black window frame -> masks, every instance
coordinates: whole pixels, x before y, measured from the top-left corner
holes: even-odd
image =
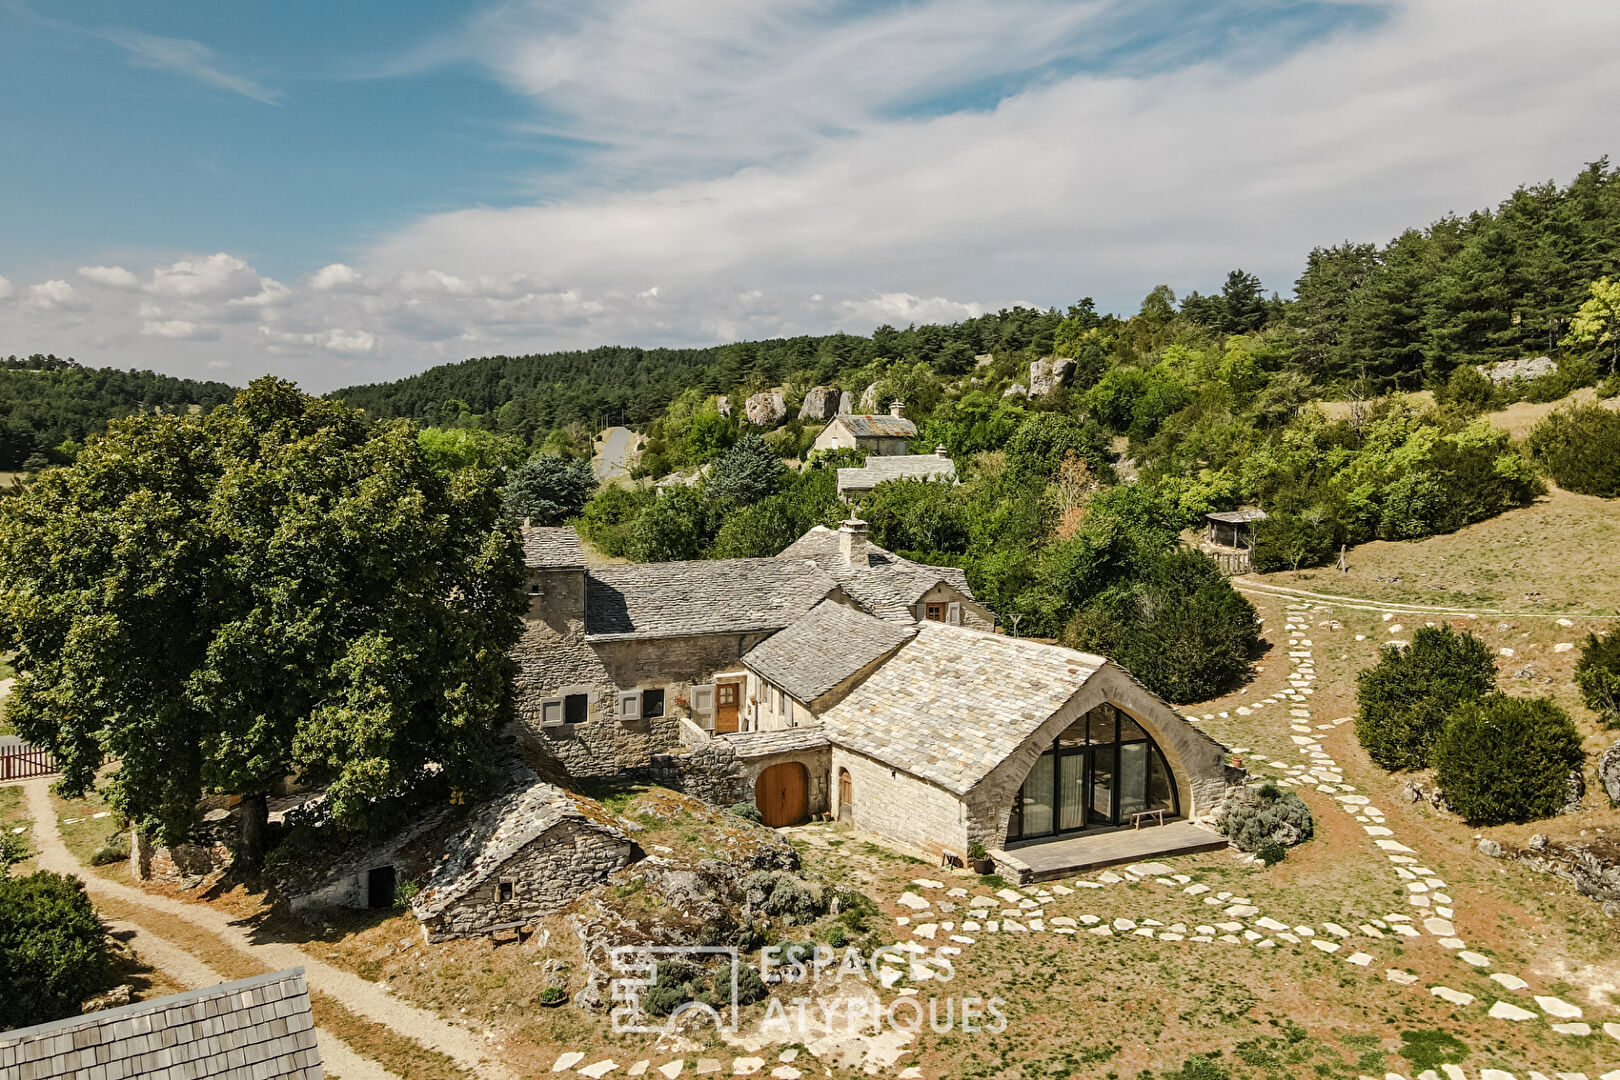
[[[1179,793],[1169,761],[1156,741],[1135,717],[1128,717],[1144,736],[1121,741],[1120,736],[1127,713],[1116,706],[1109,705],[1113,713],[1113,740],[1107,743],[1090,741],[1091,710],[1078,719],[1086,722],[1087,734],[1085,743],[1059,747],[1057,739],[1041,756],[1053,755],[1051,808],[1054,828],[1038,834],[1023,835],[1024,783],[1020,786],[1015,796],[1008,826],[1008,841],[1035,840],[1076,834],[1098,828],[1119,827],[1121,794],[1118,782],[1121,758],[1120,746],[1146,744],[1150,755],[1144,784],[1151,788],[1152,762],[1156,757],[1170,779],[1170,814],[1179,817]],[[1067,829],[1057,829],[1060,787],[1062,771],[1060,758],[1087,754],[1083,784],[1086,797],[1083,825]],[[1093,783],[1097,752],[1106,753],[1110,778],[1109,811],[1106,817],[1097,815],[1092,805]]]
[[[665,716],[667,704],[665,688],[648,688],[641,691],[641,710],[640,714],[642,718],[661,718]],[[657,703],[656,711],[651,704],[655,699]]]
[[[589,696],[586,692],[563,695],[563,721],[565,725],[575,725],[587,722],[589,717]]]

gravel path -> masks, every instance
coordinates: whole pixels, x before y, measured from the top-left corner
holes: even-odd
[[[127,905],[184,920],[274,970],[303,966],[310,990],[324,992],[358,1015],[452,1058],[459,1066],[476,1075],[504,1080],[512,1074],[494,1058],[485,1036],[447,1022],[432,1013],[402,1001],[383,988],[314,959],[293,944],[254,941],[240,923],[219,911],[158,896],[106,879],[86,870],[62,842],[48,794],[49,777],[24,784],[29,813],[35,824],[33,833],[39,868],[80,878],[91,896],[113,897]],[[175,945],[164,941],[162,948],[153,948],[160,939],[142,929],[143,946],[159,966],[169,970],[160,960],[182,952],[194,968],[170,973],[184,981],[207,973],[212,982],[225,981]],[[333,1070],[347,1077],[387,1078],[393,1074],[345,1049],[339,1052],[353,1067],[342,1067],[335,1055],[329,1062]],[[331,1046],[344,1046],[337,1038],[326,1034],[321,1041],[323,1057]],[[138,915],[133,921],[140,930]]]

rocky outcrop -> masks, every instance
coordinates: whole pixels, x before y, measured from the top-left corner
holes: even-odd
[[[732,414],[732,405],[729,396],[721,395],[716,398],[716,407],[717,411],[720,416],[729,418]]]
[[[799,419],[820,422],[830,420],[837,413],[842,392],[837,387],[823,386],[811,388],[806,394],[799,413]]]
[[[853,395],[848,391],[843,391],[840,395],[837,410],[838,414],[848,414],[852,413],[855,401]]]
[[[1435,810],[1443,812],[1448,811],[1449,807],[1441,790],[1437,787],[1429,789],[1411,779],[1403,781],[1403,794],[1411,803],[1428,802]]]
[[[1600,903],[1605,914],[1612,917],[1620,914],[1620,846],[1608,840],[1567,842],[1549,840],[1544,834],[1533,836],[1525,848],[1510,852],[1511,857],[1531,868],[1560,878],[1569,882],[1582,894]]]
[[[1599,759],[1598,770],[1599,779],[1613,806],[1620,806],[1620,741],[1605,751]]]
[[[745,412],[748,422],[757,427],[772,427],[781,422],[786,416],[786,406],[781,392],[768,391],[748,396],[745,405]]]
[[[1502,384],[1511,382],[1516,379],[1529,380],[1554,373],[1557,369],[1557,365],[1549,356],[1531,357],[1480,365],[1476,365],[1476,369],[1494,384]]]
[[[874,382],[867,387],[861,395],[859,405],[861,414],[871,415],[877,413],[877,398],[878,384]]]
[[[1586,784],[1582,770],[1578,768],[1571,771],[1566,782],[1564,804],[1559,813],[1573,813],[1579,811],[1586,792]]]
[[[1045,396],[1061,385],[1066,385],[1075,367],[1074,361],[1066,358],[1046,357],[1031,362],[1029,366],[1029,396],[1034,397]]]

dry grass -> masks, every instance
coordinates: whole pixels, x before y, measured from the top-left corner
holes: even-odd
[[[127,861],[121,860],[101,866],[91,866],[91,856],[120,830],[120,822],[117,816],[107,805],[99,792],[93,790],[80,797],[71,799],[52,793],[51,802],[56,811],[58,828],[65,845],[86,867],[103,876],[122,881],[128,879]]]
[[[1557,401],[1541,403],[1519,402],[1487,414],[1492,424],[1505,430],[1515,439],[1523,439],[1540,420],[1550,413],[1569,404],[1588,403],[1598,400],[1595,388],[1579,388],[1568,396]],[[1611,398],[1598,402],[1607,408],[1620,410],[1620,398]]]
[[[1325,568],[1258,575],[1255,580],[1320,593],[1398,603],[1475,609],[1603,615],[1620,614],[1620,502],[1553,489],[1528,507],[1513,510],[1453,533],[1405,542],[1377,541],[1355,547],[1348,553],[1348,574]]]
[[[29,851],[37,853],[37,845],[32,838],[32,823],[27,812],[23,788],[19,785],[0,787],[0,831],[10,835],[14,829],[24,829],[16,836],[27,842]],[[32,856],[12,865],[9,870],[10,874],[19,876],[33,872],[36,867],[36,859]],[[5,868],[0,868],[0,876],[7,872]]]

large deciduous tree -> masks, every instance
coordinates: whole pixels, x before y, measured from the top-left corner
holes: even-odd
[[[329,810],[337,823],[362,824],[377,799],[434,775],[454,788],[476,786],[488,768],[494,734],[509,708],[508,648],[518,633],[522,563],[516,529],[502,524],[500,497],[488,473],[472,467],[446,475],[433,469],[407,421],[374,423],[340,403],[310,398],[285,381],[265,377],[209,415],[145,416],[116,421],[85,446],[74,466],[45,473],[25,494],[0,506],[0,631],[17,652],[18,681],[9,716],[24,737],[53,748],[63,766],[63,786],[74,793],[92,786],[104,755],[119,761],[106,786],[117,809],[171,842],[185,835],[200,794],[219,791],[244,796],[243,843],[250,860],[262,851],[265,796],[289,774],[327,788]]]

